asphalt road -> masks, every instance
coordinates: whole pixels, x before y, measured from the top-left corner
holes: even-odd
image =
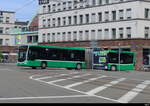
[[[150,103],[150,72],[127,72],[121,71],[117,72],[113,72],[97,70],[92,71],[88,70],[82,70],[78,71],[74,70],[58,69],[54,69],[50,68],[45,70],[38,69],[34,70],[30,68],[18,67],[13,64],[0,64],[0,103]]]

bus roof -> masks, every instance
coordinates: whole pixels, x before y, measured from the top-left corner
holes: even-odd
[[[40,45],[20,45],[23,46],[36,47],[51,48],[62,49],[77,50],[85,50],[85,48],[79,48],[67,47],[54,46],[50,46]]]

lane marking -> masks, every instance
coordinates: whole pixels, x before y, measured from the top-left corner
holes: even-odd
[[[52,81],[46,82],[48,83],[51,84],[49,83],[54,83],[63,81],[72,79],[77,78],[78,78],[82,77],[87,76],[92,74],[83,74],[85,75],[80,75],[71,77],[64,79],[60,79]]]
[[[98,79],[106,77],[108,77],[104,75],[96,78],[92,78],[85,81],[75,83],[68,85],[64,86],[64,88],[69,88],[73,87],[78,86],[85,83],[91,82]]]
[[[83,97],[91,97],[88,95],[73,95],[69,96],[49,96],[35,97],[21,97],[7,98],[0,98],[0,101],[13,100],[19,100],[32,99],[57,99],[61,98],[59,99],[64,98],[70,98]]]
[[[133,89],[124,95],[120,98],[117,100],[123,103],[127,103],[131,101],[133,99],[141,92],[150,84],[150,81],[147,80],[138,85]]]
[[[113,81],[108,84],[106,84],[102,86],[98,87],[87,92],[85,93],[89,95],[94,95],[99,92],[100,92],[105,89],[114,85],[120,82],[125,80],[127,78],[120,78],[120,79]]]
[[[80,73],[78,72],[74,72],[67,74],[63,74],[51,76],[43,77],[37,78],[34,80],[41,80],[51,78],[64,76],[66,75],[70,75]]]

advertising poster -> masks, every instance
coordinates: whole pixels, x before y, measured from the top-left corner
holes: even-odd
[[[105,69],[105,67],[107,64],[107,57],[108,51],[100,49],[101,48],[95,48],[93,51],[93,68],[96,69]]]

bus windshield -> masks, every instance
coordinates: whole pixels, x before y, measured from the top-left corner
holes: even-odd
[[[18,62],[22,62],[26,60],[26,55],[28,46],[23,46],[19,47],[18,60]]]

